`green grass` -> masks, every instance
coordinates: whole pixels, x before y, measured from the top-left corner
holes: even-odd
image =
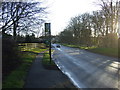
[[[105,48],[93,46],[89,47],[91,46],[88,47],[84,46],[73,45],[63,44],[62,45],[70,47],[80,48],[81,49],[85,49],[92,52],[101,54],[109,56],[118,57],[118,48]],[[120,51],[120,50],[119,49],[119,51]]]
[[[23,87],[25,83],[25,79],[30,67],[32,63],[35,59],[37,54],[41,52],[47,50],[45,49],[36,48],[30,49],[29,48],[24,50],[24,51],[26,51],[21,53],[22,57],[21,56],[22,64],[21,65],[9,74],[3,82],[2,87],[5,88],[23,88]]]
[[[50,60],[49,51],[48,51],[44,53],[43,56],[42,64],[45,65],[55,65],[54,61],[52,59],[50,63]]]
[[[95,46],[87,46],[89,47],[83,46],[78,47],[81,49],[94,49],[98,47]]]
[[[70,47],[79,48],[79,46],[77,45],[72,45],[66,44],[62,44],[62,45]]]
[[[94,46],[87,46],[89,47],[84,46],[74,45],[62,44],[62,45],[75,48],[86,49],[92,49],[97,47]]]
[[[96,48],[92,49],[90,49],[88,50],[96,53],[99,53],[105,55],[111,56],[118,57],[118,48]]]
[[[23,87],[25,82],[24,83],[25,77],[27,74],[27,72],[32,62],[35,58],[36,54],[26,53],[25,52],[22,58],[23,62],[18,68],[15,69],[17,70],[12,71],[3,82],[3,88],[22,88]]]
[[[24,43],[22,44],[18,44],[20,45],[24,45],[29,44],[26,46],[19,46],[21,51],[33,51],[37,53],[42,52],[39,50],[41,50],[47,47],[45,47],[45,44],[41,43],[36,46],[36,47],[33,45],[37,43],[33,43],[34,44],[30,45],[31,43]],[[40,49],[40,48],[41,48],[42,49]]]

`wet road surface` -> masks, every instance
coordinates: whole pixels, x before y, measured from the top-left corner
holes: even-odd
[[[52,48],[55,50],[53,54],[53,59],[57,65],[62,71],[63,73],[67,75],[74,84],[75,85],[79,88],[119,88],[120,80],[119,66],[120,62],[118,62],[118,58],[115,58],[102,55],[89,52],[85,50],[81,50],[76,48],[72,48],[63,46],[60,47],[62,48]],[[56,46],[56,44],[53,44],[53,46]]]

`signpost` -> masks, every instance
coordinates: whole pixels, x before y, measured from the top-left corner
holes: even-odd
[[[49,45],[49,49],[50,61],[51,64],[51,23],[45,23],[45,39],[46,37],[45,41],[46,39],[46,44]]]

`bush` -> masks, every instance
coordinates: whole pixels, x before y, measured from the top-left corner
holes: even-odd
[[[3,78],[4,80],[4,76],[8,75],[11,71],[15,69],[20,63],[19,52],[17,44],[11,37],[7,38],[3,38],[2,41],[2,70]]]

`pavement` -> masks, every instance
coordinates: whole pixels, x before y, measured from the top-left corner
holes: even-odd
[[[75,88],[75,87],[70,81],[70,79],[59,70],[49,70],[44,68],[41,61],[42,61],[43,53],[41,53],[38,55],[37,56],[31,67],[30,71],[28,73],[28,77],[27,75],[26,82],[24,88]]]
[[[119,88],[120,90],[120,66],[119,68],[120,62],[119,63],[118,58],[111,57],[98,54],[86,51],[87,50],[83,50],[76,48],[72,48],[60,45],[62,46],[59,48],[54,48],[55,51],[53,55],[53,58],[58,67],[60,68],[63,73],[65,73],[78,88],[109,88],[110,90],[116,88],[116,89]],[[53,44],[53,46],[56,46],[56,44]]]

